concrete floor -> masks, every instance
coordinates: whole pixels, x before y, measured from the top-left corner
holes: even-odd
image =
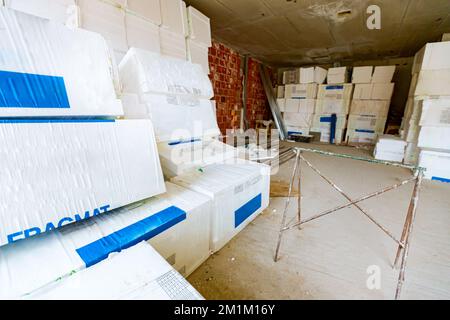
[[[285,198],[272,198],[270,207],[237,236],[223,249],[208,260],[187,279],[207,299],[393,299],[399,273],[391,268],[397,248],[396,244],[356,209],[348,208],[305,225],[302,230],[294,229],[285,234],[281,249],[281,261],[274,263],[273,256]],[[421,195],[402,295],[402,299],[450,299],[450,185],[425,181]],[[401,181],[410,175],[409,170],[345,159],[331,158],[307,153],[306,158],[355,198]],[[401,233],[413,185],[411,184],[364,202],[360,205],[399,238]],[[310,169],[303,165],[304,170],[303,193],[303,218],[347,202]],[[377,265],[381,271],[381,288],[373,290],[367,288],[366,283],[368,276],[367,267]],[[368,151],[353,148],[321,145],[321,149],[342,153],[370,156]],[[273,179],[289,180],[293,164],[293,159],[283,165]],[[296,211],[295,200],[289,209],[292,217]]]

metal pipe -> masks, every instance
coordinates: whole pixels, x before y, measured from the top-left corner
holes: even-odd
[[[285,206],[283,213],[282,220],[279,232],[278,240],[275,252],[274,261],[277,262],[278,260],[280,247],[282,238],[283,230],[286,221],[287,211],[289,206],[294,182],[294,178],[296,174],[299,163],[300,155],[301,151],[296,151],[297,154],[295,163],[289,186],[288,197],[286,201]]]
[[[418,203],[423,177],[423,171],[419,169],[417,180],[414,188],[413,195],[411,200],[412,204],[411,220],[409,224],[406,236],[405,245],[403,252],[402,262],[398,280],[396,293],[395,298],[396,300],[400,298],[402,288],[405,278],[405,274],[407,259],[408,257],[414,222],[417,210]]]

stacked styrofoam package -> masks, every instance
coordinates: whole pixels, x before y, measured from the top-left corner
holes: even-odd
[[[401,137],[390,135],[379,135],[377,138],[377,142],[376,146],[374,150],[374,155],[375,159],[387,161],[399,162],[403,162],[405,153],[405,149],[407,144]]]
[[[419,165],[426,168],[425,177],[429,179],[450,182],[450,85],[450,42],[427,43],[416,55],[412,72],[413,76],[411,84],[409,97],[402,126],[402,134],[408,143],[405,162]]]
[[[355,86],[350,113],[347,134],[347,140],[348,144],[375,144],[378,136],[383,134],[385,128],[391,100],[395,84],[391,82],[396,68],[395,66],[376,66],[375,68],[371,66],[354,67],[352,81]]]
[[[57,297],[77,297],[69,284],[78,281],[70,276],[81,270],[80,277],[96,278],[101,274],[109,283],[109,287],[96,287],[97,298],[120,298],[125,292],[115,266],[116,257],[109,256],[149,239],[162,253],[188,272],[209,254],[209,224],[200,228],[198,221],[208,221],[210,200],[189,190],[168,185],[169,192],[161,196],[166,190],[158,157],[152,122],[148,120],[116,120],[123,114],[122,106],[115,93],[108,47],[104,39],[98,34],[83,30],[71,30],[58,23],[0,7],[0,85],[2,93],[0,100],[0,141],[2,145],[0,231],[0,298],[42,297],[40,293],[52,294],[53,290],[58,290]],[[178,289],[159,282],[169,271],[176,281],[181,276],[149,248],[142,244],[132,249],[134,260],[154,266],[159,271],[152,274],[143,274],[138,270],[131,270],[126,280],[136,290],[138,285],[143,290],[130,291],[135,298],[163,297],[161,291]],[[162,233],[175,225],[179,233],[185,233],[174,245],[174,234]],[[87,294],[90,292],[89,281],[77,288]],[[118,288],[114,293],[109,290],[114,287]],[[193,253],[187,258],[186,252]]]
[[[347,118],[353,90],[353,85],[348,82],[348,72],[347,67],[328,68],[327,83],[319,86],[318,95],[313,123],[313,127],[311,131],[320,133],[320,141],[322,142],[339,144],[344,142],[345,136],[345,131],[347,124]],[[336,123],[334,129],[334,138],[333,135],[332,123],[334,118],[333,115],[336,115]]]
[[[293,71],[286,71],[283,78],[284,86],[279,86],[277,90],[278,105],[283,113],[283,118],[289,134],[297,134],[308,135],[312,125],[314,117],[318,86],[325,81],[327,71],[319,67],[310,67],[306,68],[299,68]],[[298,83],[291,83],[296,81]]]

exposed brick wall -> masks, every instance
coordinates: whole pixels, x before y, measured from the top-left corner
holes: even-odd
[[[247,111],[246,118],[248,122],[249,128],[255,128],[256,120],[266,120],[271,119],[271,114],[269,104],[267,100],[265,92],[260,75],[259,67],[260,63],[257,61],[250,58],[248,64],[247,92]]]
[[[242,105],[243,79],[243,61],[241,56],[235,51],[213,40],[213,44],[209,51],[210,78],[213,85],[217,110],[217,116],[218,124],[222,134],[225,134],[227,129],[238,129],[240,126]],[[254,128],[257,120],[264,120],[271,119],[271,114],[259,73],[259,62],[249,58],[247,90],[247,112],[246,116],[250,128]]]
[[[243,75],[241,69],[241,58],[237,52],[217,42],[213,42],[213,44],[209,51],[210,78],[212,82],[214,91],[214,100],[216,101],[217,121],[222,134],[225,134],[227,129],[236,129],[240,127],[240,118],[242,106],[242,79]]]

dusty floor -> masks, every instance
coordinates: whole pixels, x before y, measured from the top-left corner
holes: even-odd
[[[390,299],[394,297],[398,274],[392,267],[397,245],[356,209],[348,208],[305,225],[302,230],[294,229],[285,234],[281,249],[281,261],[274,263],[273,256],[285,198],[272,198],[270,207],[218,253],[214,255],[187,279],[207,299]],[[450,185],[426,181],[422,190],[402,295],[402,299],[450,299]],[[306,158],[355,198],[401,181],[411,174],[408,170],[344,159],[331,158],[307,153]],[[364,202],[360,205],[396,235],[400,237],[413,185],[411,184]],[[304,165],[303,200],[303,216],[307,217],[346,202],[343,198],[311,170]],[[366,283],[368,277],[367,268],[372,265],[379,266],[381,273],[381,289],[368,290]],[[336,152],[369,156],[369,151],[347,147],[319,146],[323,149]],[[279,171],[272,179],[288,180],[292,171],[293,160],[283,165]],[[292,217],[296,211],[295,200],[289,209]]]

